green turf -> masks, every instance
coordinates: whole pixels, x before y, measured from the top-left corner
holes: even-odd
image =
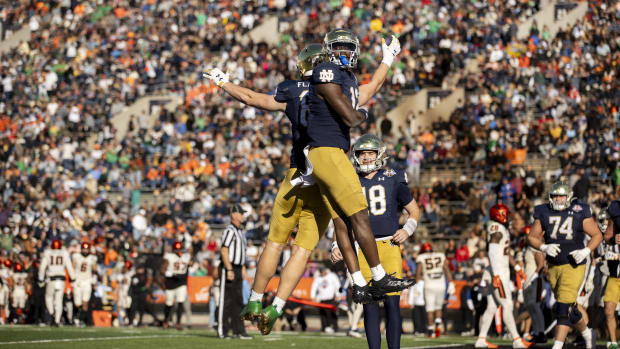
[[[367,348],[364,337],[360,339],[342,336],[330,336],[317,333],[274,333],[268,336],[262,336],[257,333],[250,333],[254,338],[250,340],[228,339],[218,339],[215,332],[211,330],[187,330],[179,331],[171,329],[166,330],[154,328],[126,329],[106,328],[78,328],[68,327],[58,328],[23,326],[2,326],[0,330],[0,348],[85,348],[90,349],[103,348],[107,349],[120,348],[146,348],[150,349],[161,348],[215,348],[259,348],[270,349],[291,348],[326,349],[326,347],[340,349]],[[457,343],[472,344],[473,338],[453,337],[444,337],[437,339],[422,338],[404,335],[400,347],[434,346]]]
[[[262,336],[256,332],[250,332],[253,340],[227,339],[217,339],[215,331],[197,329],[178,331],[173,329],[147,328],[132,329],[126,328],[80,328],[68,327],[56,328],[29,326],[0,326],[0,348],[81,348],[92,349],[103,348],[107,349],[122,348],[144,348],[153,349],[160,348],[171,349],[175,348],[226,349],[246,348],[279,349],[287,348],[302,349],[347,349],[368,348],[364,337],[359,339],[344,336],[342,333],[338,335],[322,335],[318,333],[298,333],[286,332],[276,333],[266,336]],[[474,337],[446,336],[436,339],[403,335],[401,342],[401,349],[407,348],[424,347],[440,349],[442,344],[463,344],[472,349],[474,341]],[[511,343],[504,340],[493,340],[492,342],[507,348]],[[384,337],[382,348],[387,348]]]

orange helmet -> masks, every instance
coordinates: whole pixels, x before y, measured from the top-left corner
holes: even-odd
[[[12,265],[12,261],[9,259],[5,259],[4,262],[4,266],[7,268],[11,268]]]
[[[181,242],[179,241],[175,241],[173,244],[173,250],[176,252],[180,252],[182,250],[183,246]]]
[[[91,245],[89,244],[91,243],[86,242],[82,242],[81,247],[81,249],[84,249],[82,250],[86,249],[90,250]]]
[[[509,215],[510,214],[509,209],[507,206],[501,203],[498,203],[491,207],[490,212],[490,219],[494,221],[498,222],[502,224],[507,224]]]
[[[133,265],[131,261],[130,260],[126,260],[124,266],[125,268],[129,270],[130,269],[131,269]]]
[[[529,235],[529,234],[531,230],[531,227],[532,226],[528,225],[524,227],[524,235]]]
[[[17,274],[17,272],[21,272],[23,271],[23,267],[20,263],[16,263],[14,266],[14,270]]]
[[[426,242],[422,245],[421,250],[422,253],[431,252],[433,251],[431,244],[427,242]]]
[[[54,249],[60,249],[62,246],[62,244],[60,240],[58,239],[54,239],[51,244],[51,248]]]

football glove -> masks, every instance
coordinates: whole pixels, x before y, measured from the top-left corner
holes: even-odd
[[[540,250],[550,257],[555,257],[559,254],[560,250],[560,245],[558,244],[543,244],[540,246]]]
[[[165,272],[165,277],[169,278],[172,277],[173,277],[173,272],[169,271]]]
[[[454,282],[449,282],[447,291],[449,295],[454,295],[455,293],[455,287]]]
[[[203,73],[203,78],[211,80],[214,83],[219,87],[221,88],[224,84],[230,81],[228,72],[224,73],[224,72],[217,68],[212,68],[214,69],[207,69],[207,71]]]
[[[578,264],[585,260],[590,254],[591,252],[589,248],[585,246],[585,248],[577,250],[570,252],[570,255],[574,258],[576,263]]]
[[[390,45],[387,44],[385,39],[382,37],[382,50],[383,56],[382,63],[386,64],[390,68],[396,56],[400,53],[401,49],[400,43],[396,36],[392,35]]]

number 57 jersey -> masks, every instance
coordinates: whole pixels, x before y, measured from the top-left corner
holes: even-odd
[[[569,255],[573,251],[584,248],[585,234],[583,228],[583,221],[588,218],[592,217],[590,206],[575,199],[571,204],[569,208],[561,211],[554,210],[548,203],[536,206],[534,210],[534,219],[540,221],[542,229],[545,244],[560,244],[560,253],[555,257],[546,256],[547,261],[552,265],[575,264],[574,259]],[[586,264],[585,260],[579,264]]]

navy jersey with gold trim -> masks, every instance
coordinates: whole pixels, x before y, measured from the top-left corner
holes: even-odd
[[[592,216],[590,206],[575,199],[566,210],[559,211],[553,210],[549,203],[539,205],[534,208],[534,218],[540,221],[542,227],[544,240],[545,244],[559,244],[561,250],[556,257],[545,256],[548,262],[554,265],[575,264],[574,259],[569,254],[573,251],[584,248],[585,234],[583,228],[583,221]],[[585,260],[579,264],[586,264]]]
[[[381,169],[370,179],[365,178],[362,174],[358,174],[361,183],[363,192],[368,202],[369,216],[372,230],[376,238],[391,236],[399,229],[399,213],[402,208],[411,202],[413,198],[407,184],[407,178],[405,172],[400,170],[386,169]]]
[[[614,259],[606,261],[607,263],[611,278],[612,277],[620,277],[620,260],[617,259],[620,255],[620,244],[617,244],[616,241],[617,235],[620,235],[620,201],[616,200],[611,202],[607,209],[607,212],[610,218],[613,222],[614,228],[613,233],[613,237],[607,247],[608,250],[613,253]],[[602,232],[603,234],[606,232]]]
[[[343,122],[341,118],[327,102],[316,93],[316,85],[327,83],[331,83],[340,85],[342,91],[351,102],[354,109],[357,109],[359,95],[358,82],[355,74],[330,62],[325,62],[316,66],[313,70],[307,101],[309,110],[307,131],[309,138],[309,144],[313,147],[336,147],[348,151],[350,146],[350,136],[349,132],[350,128]]]
[[[305,169],[305,163],[303,151],[308,142],[306,134],[300,131],[300,120],[302,100],[308,92],[310,82],[302,80],[287,80],[282,82],[277,86],[274,98],[277,102],[286,103],[285,113],[292,125],[293,145],[290,158],[290,168],[298,168],[298,165]]]

